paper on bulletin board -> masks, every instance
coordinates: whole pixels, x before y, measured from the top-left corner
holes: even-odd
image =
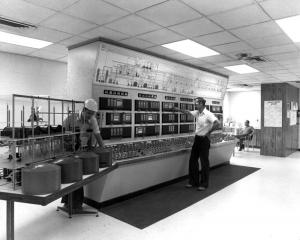
[[[280,100],[275,100],[271,101],[264,101],[264,127],[282,127],[282,101]]]
[[[297,111],[290,111],[290,126],[298,124],[297,123]]]

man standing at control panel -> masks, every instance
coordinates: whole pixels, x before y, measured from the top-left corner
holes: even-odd
[[[210,133],[218,129],[219,125],[219,122],[215,115],[206,109],[205,105],[206,101],[203,97],[199,97],[195,99],[195,111],[184,110],[176,108],[174,109],[186,114],[190,114],[196,118],[196,124],[195,137],[191,152],[189,163],[189,181],[186,186],[187,188],[196,187],[198,191],[202,191],[208,188],[209,182],[209,167],[210,169],[209,160],[210,138]],[[201,164],[201,178],[199,181],[199,164],[198,160],[200,156]]]

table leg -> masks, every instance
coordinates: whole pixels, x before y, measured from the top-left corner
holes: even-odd
[[[6,219],[7,217],[7,224],[6,222],[7,228],[7,240],[14,240],[14,201],[10,200],[7,200],[7,214]]]
[[[73,218],[72,217],[73,204],[72,193],[69,193],[68,196],[68,212],[69,218]]]

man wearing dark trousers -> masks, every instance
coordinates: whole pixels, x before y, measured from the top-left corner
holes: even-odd
[[[192,147],[189,163],[189,181],[186,186],[187,188],[196,187],[198,191],[202,191],[208,188],[209,182],[209,167],[210,169],[209,160],[210,137],[210,133],[217,129],[219,126],[219,122],[215,115],[206,109],[205,106],[206,100],[201,97],[195,99],[195,111],[183,110],[176,108],[175,110],[179,111],[186,114],[190,114],[196,118],[196,126],[194,143]],[[201,164],[201,178],[199,181],[199,164],[198,160],[200,156]]]

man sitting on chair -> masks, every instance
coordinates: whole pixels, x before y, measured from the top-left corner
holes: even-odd
[[[244,141],[245,140],[254,133],[254,129],[253,127],[248,124],[250,124],[249,120],[246,120],[244,124],[245,124],[245,126],[242,132],[242,133],[235,135],[234,136],[239,139],[239,151],[243,150],[245,148]]]

